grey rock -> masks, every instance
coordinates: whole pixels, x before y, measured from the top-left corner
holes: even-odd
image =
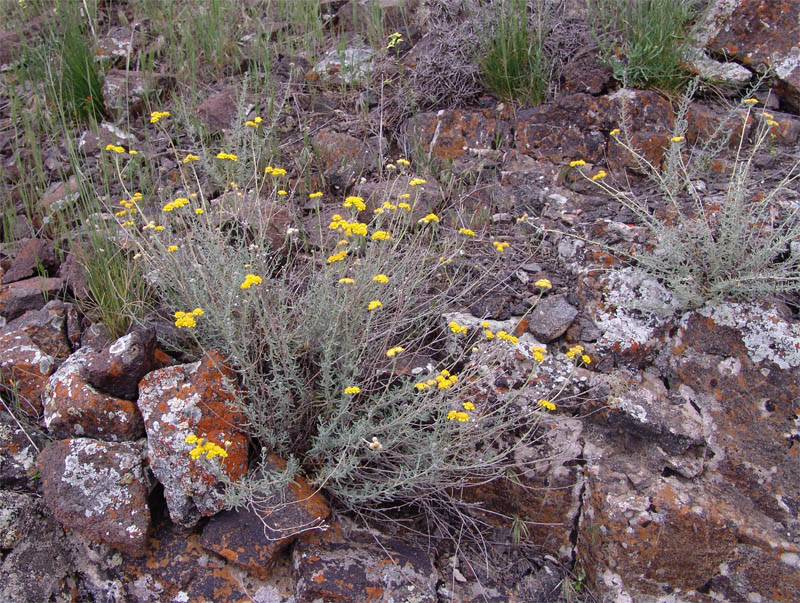
[[[545,297],[540,300],[530,315],[529,322],[529,331],[539,339],[546,343],[550,342],[559,337],[566,331],[578,315],[578,310],[570,304],[562,294],[558,296]]]

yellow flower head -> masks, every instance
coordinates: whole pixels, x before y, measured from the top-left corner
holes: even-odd
[[[105,148],[105,150],[110,151],[112,151],[119,154],[126,152],[125,151],[124,147],[118,145],[108,144]]]
[[[540,407],[544,408],[550,411],[554,411],[556,408],[555,404],[548,400],[544,399],[539,399],[537,403]]]
[[[465,402],[464,402],[462,406],[463,406],[464,410],[475,410],[475,407],[473,403],[469,401]]]
[[[575,167],[585,166],[586,162],[583,160],[573,160],[575,161],[571,161],[569,165],[574,168]]]
[[[262,277],[254,274],[247,274],[244,281],[240,284],[240,288],[244,290],[249,289],[252,285],[256,285],[262,283]]]
[[[223,152],[221,152],[216,155],[216,158],[223,160],[228,160],[233,162],[237,162],[238,161],[238,157],[234,154],[227,153]]]
[[[675,143],[679,143],[683,141],[685,137],[681,136],[676,136],[671,138],[671,142]]]
[[[581,360],[587,365],[591,363],[591,359],[589,355],[584,354],[581,356]]]
[[[377,274],[371,279],[375,282],[382,283],[380,284],[385,284],[389,282],[389,279],[387,275],[383,274]]]
[[[321,192],[312,192],[314,193],[310,193],[309,196],[310,199],[319,198],[323,196],[323,193]]]
[[[338,280],[338,283],[343,284],[354,284],[355,280],[352,278],[347,277],[343,277]]]
[[[432,222],[439,223],[440,219],[437,215],[433,213],[429,213],[418,221],[420,223],[424,223],[426,224]]]
[[[344,260],[347,255],[348,251],[346,250],[342,250],[328,257],[327,260],[329,264],[335,262]]]
[[[387,357],[392,358],[404,351],[406,349],[400,346],[395,346],[386,351],[386,355]]]
[[[167,111],[156,111],[152,112],[151,111],[150,122],[154,124],[158,122],[162,119],[170,116],[170,113]]]
[[[360,387],[356,386],[349,386],[344,389],[344,393],[347,395],[354,395],[360,393]]]
[[[456,334],[467,334],[467,327],[459,324],[455,321],[449,321],[448,325],[451,331]]]
[[[343,203],[344,208],[353,208],[353,207],[359,211],[364,211],[366,208],[363,198],[356,196],[348,196]]]
[[[620,129],[619,128],[615,128],[610,131],[610,136],[616,136],[620,133]]]
[[[399,209],[403,209],[409,212],[411,211],[411,207],[409,203],[401,202],[397,204],[397,208]]]
[[[758,99],[754,98],[747,98],[746,100],[745,98],[742,102],[746,104],[755,104],[759,102]]]
[[[262,119],[260,116],[256,116],[253,120],[249,120],[245,122],[245,126],[254,128],[258,128],[261,123],[262,123]]]
[[[171,245],[167,247],[167,251],[170,253],[172,253],[178,250],[180,248],[176,245]]]
[[[503,253],[506,248],[511,244],[507,242],[505,242],[493,241],[493,245],[498,253]]]
[[[545,289],[552,289],[552,285],[550,281],[547,279],[538,279],[534,284],[534,286]]]
[[[475,232],[473,230],[463,227],[458,229],[458,233],[463,235],[466,236],[473,237],[475,236]]]
[[[372,311],[378,309],[382,307],[382,303],[378,300],[373,300],[369,302],[368,307],[368,311]]]
[[[426,180],[419,178],[414,178],[407,184],[411,187],[414,187],[425,184],[428,182]]]
[[[205,213],[203,212],[205,211],[201,208],[195,208],[194,213],[198,215]]]
[[[288,194],[286,190],[285,190],[282,189],[277,191],[277,195],[281,196],[285,196]]]
[[[607,173],[603,170],[601,170],[590,178],[594,181],[600,180],[606,177],[607,177]]]
[[[187,164],[194,161],[199,161],[199,156],[194,154],[188,153],[184,158],[182,163]]]
[[[412,164],[407,159],[403,158],[400,158],[395,162],[399,165],[405,166],[409,166]]]
[[[387,231],[380,230],[374,232],[371,237],[374,240],[382,241],[391,240],[392,238],[391,234]]]

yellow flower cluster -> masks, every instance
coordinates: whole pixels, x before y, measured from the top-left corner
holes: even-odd
[[[552,289],[552,285],[550,281],[547,279],[538,279],[534,284],[534,286],[545,289]]]
[[[105,148],[106,151],[113,151],[118,154],[125,153],[125,148],[122,146],[118,145],[108,144]]]
[[[378,230],[372,234],[371,238],[374,240],[383,241],[391,240],[392,238],[391,234],[387,231],[382,230]]]
[[[419,178],[414,178],[407,184],[411,187],[414,187],[422,185],[427,183],[427,181],[423,179]]]
[[[595,181],[600,180],[606,177],[607,177],[607,172],[606,174],[605,170],[601,170],[595,174],[591,177],[591,180]]]
[[[450,410],[447,415],[448,420],[456,420],[460,422],[467,422],[470,418],[468,413],[463,411]]]
[[[619,128],[615,128],[610,131],[610,136],[616,136],[620,133],[620,129]]]
[[[481,324],[482,328],[484,328],[484,334],[487,339],[493,339],[495,336],[490,327],[490,325],[487,321],[483,321]]]
[[[518,344],[518,338],[510,334],[503,330],[501,330],[496,333],[497,338],[508,342],[514,344]]]
[[[415,388],[419,391],[423,391],[429,389],[435,385],[439,389],[447,389],[453,386],[458,381],[458,377],[456,375],[452,375],[448,370],[444,369],[435,377],[419,383],[415,384]]]
[[[448,325],[451,331],[456,334],[467,334],[467,327],[459,324],[455,321],[449,321]]]
[[[406,167],[411,165],[410,161],[404,158],[398,158],[396,162],[399,165]]]
[[[368,307],[368,311],[372,311],[378,309],[382,307],[382,303],[378,300],[373,300],[369,302]]]
[[[183,163],[186,164],[191,163],[189,162],[199,161],[200,157],[198,155],[189,153],[183,158]]]
[[[346,249],[338,252],[328,257],[327,260],[329,264],[334,262],[341,261],[347,256],[348,252]]]
[[[366,224],[361,222],[350,222],[342,217],[338,214],[334,214],[328,228],[332,230],[337,230],[342,229],[346,236],[351,236],[354,234],[363,236],[367,236],[368,233]]]
[[[226,450],[220,446],[203,438],[198,438],[195,434],[190,434],[185,439],[185,443],[195,444],[195,446],[189,453],[192,459],[196,460],[201,456],[205,455],[208,460],[211,460],[216,457],[219,456],[223,458],[227,458],[228,454]]]
[[[347,395],[355,395],[361,392],[360,387],[356,386],[349,386],[344,389],[344,393]]]
[[[174,210],[182,207],[186,205],[190,202],[188,198],[180,197],[166,204],[162,207],[162,211],[166,212],[170,212]]]
[[[406,349],[400,346],[396,346],[391,348],[386,352],[386,356],[390,358],[393,358],[404,351]]]
[[[309,194],[309,198],[311,199],[320,198],[324,195],[323,194],[322,192],[314,192]]]
[[[671,142],[675,143],[679,143],[683,141],[685,137],[681,136],[676,136],[671,138]]]
[[[555,404],[548,400],[544,399],[539,399],[537,403],[540,407],[544,408],[550,411],[554,411],[556,408]]]
[[[179,328],[192,328],[196,326],[195,317],[204,315],[203,309],[199,307],[190,312],[177,311],[174,313],[175,321],[175,326]]]
[[[742,102],[746,104],[755,104],[759,102],[758,99],[754,98],[747,98],[746,100],[745,98]]]
[[[277,167],[266,166],[264,172],[268,175],[275,177],[286,175],[287,173],[286,169]]]
[[[389,283],[389,279],[387,275],[383,274],[376,274],[372,279],[372,281],[377,282],[383,284]]]
[[[420,223],[427,223],[433,222],[437,223],[441,222],[437,215],[433,213],[429,213],[418,221]]]
[[[158,122],[162,119],[170,116],[170,111],[152,111],[150,117],[150,123],[154,124]]]
[[[410,213],[411,209],[411,205],[405,202],[401,202],[397,204],[397,208],[399,209],[403,209]]]
[[[167,252],[169,253],[173,253],[179,249],[180,248],[176,245],[169,245],[167,248]],[[159,227],[156,227],[156,231],[158,228]]]
[[[229,160],[233,162],[237,162],[239,160],[238,159],[237,155],[223,152],[221,152],[216,155],[217,160],[218,159],[225,160]]]
[[[247,274],[244,281],[240,284],[240,288],[244,290],[249,289],[253,285],[260,284],[262,281],[262,277],[254,274]]]
[[[591,357],[584,353],[584,347],[580,345],[576,345],[569,348],[565,354],[568,358],[573,359],[577,358],[585,364],[591,364]]]
[[[253,120],[249,120],[245,122],[245,126],[247,127],[258,128],[261,123],[262,123],[262,119],[260,116],[256,116]]]
[[[460,228],[459,227],[458,233],[467,236],[474,237],[476,233],[472,230],[464,227]]]
[[[498,253],[503,253],[506,248],[511,244],[507,242],[505,242],[493,241],[492,243]]]
[[[578,167],[585,166],[587,163],[583,160],[575,160],[570,162],[570,167]]]
[[[367,208],[363,198],[356,196],[349,196],[345,198],[343,203],[343,207],[348,208],[354,208],[358,211],[363,211]]]
[[[535,361],[539,362],[543,362],[545,358],[547,352],[545,347],[539,346],[532,346],[530,349],[531,352]]]
[[[343,277],[338,280],[338,283],[343,284],[354,284],[355,280],[353,278],[347,277]]]

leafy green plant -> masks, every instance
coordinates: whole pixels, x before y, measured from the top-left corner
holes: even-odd
[[[549,29],[549,18],[547,4],[544,0],[538,0],[535,13],[536,22],[534,28],[529,28],[527,10],[528,0],[500,0],[492,4],[494,12],[492,37],[482,50],[483,56],[480,63],[486,84],[501,100],[514,100],[535,105],[543,101],[547,90],[549,71],[549,67],[543,45]]]
[[[691,21],[699,14],[701,2],[694,0],[587,0],[589,20],[595,38],[599,46],[601,59],[614,69],[614,77],[625,86],[638,87],[651,86],[668,90],[677,90],[687,82],[688,78],[681,65],[684,60],[684,52],[690,40]]]
[[[777,123],[767,111],[754,108],[758,102],[752,98],[745,99],[743,105],[733,107],[712,135],[716,136],[721,128],[740,133],[725,192],[721,197],[711,198],[700,188],[698,177],[711,154],[723,150],[716,140],[700,142],[692,149],[687,148],[686,135],[688,126],[686,115],[694,86],[690,86],[678,109],[672,138],[666,151],[663,168],[650,163],[631,143],[625,118],[616,141],[631,154],[645,173],[658,186],[658,196],[665,208],[658,214],[648,204],[653,201],[615,187],[602,170],[593,176],[583,175],[627,208],[649,229],[656,241],[654,249],[635,254],[631,259],[669,288],[682,308],[696,308],[709,301],[723,298],[756,299],[800,290],[800,250],[796,247],[800,236],[800,208],[786,201],[784,194],[800,176],[800,162],[795,162],[781,179],[765,191],[764,183],[754,174],[754,157],[772,136]]]

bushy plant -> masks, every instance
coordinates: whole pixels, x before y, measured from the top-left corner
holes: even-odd
[[[698,141],[693,148],[687,148],[687,111],[695,85],[684,96],[677,112],[674,130],[662,166],[653,165],[632,145],[624,115],[621,130],[615,130],[616,142],[628,151],[649,178],[657,185],[658,197],[664,204],[664,212],[656,213],[646,199],[612,185],[604,171],[585,176],[631,211],[649,230],[656,242],[654,249],[633,255],[635,262],[667,286],[683,308],[696,308],[710,301],[725,298],[747,300],[800,290],[800,208],[783,198],[789,186],[800,177],[800,162],[795,162],[781,179],[767,190],[754,173],[754,159],[772,137],[778,124],[768,111],[757,109],[758,100],[747,97],[739,107],[733,107],[706,141]],[[711,157],[721,151],[733,132],[740,132],[725,191],[721,198],[708,195],[700,180]]]
[[[589,20],[595,39],[599,46],[601,59],[613,68],[614,78],[626,86],[635,87],[651,86],[668,90],[677,90],[687,82],[688,78],[681,65],[684,60],[684,52],[690,41],[691,23],[698,14],[702,2],[695,0],[587,0]]]
[[[513,451],[536,442],[539,414],[553,407],[548,385],[500,398],[490,395],[491,365],[516,350],[517,339],[508,333],[444,323],[443,314],[459,306],[495,267],[479,268],[462,258],[470,246],[481,246],[499,261],[508,243],[482,241],[472,230],[448,227],[437,213],[419,214],[420,189],[427,183],[421,178],[398,177],[395,189],[364,223],[365,201],[357,196],[343,199],[340,213],[318,218],[316,233],[289,228],[289,199],[301,193],[288,185],[286,169],[266,164],[267,157],[201,150],[183,165],[185,195],[162,203],[157,217],[126,226],[139,247],[141,267],[177,326],[193,335],[198,349],[220,348],[239,375],[238,396],[248,429],[262,451],[264,463],[243,483],[230,484],[229,503],[253,505],[266,498],[277,481],[301,472],[341,507],[357,512],[379,513],[398,508],[422,509],[429,520],[444,526],[443,513],[461,513],[470,505],[460,499],[459,490],[500,478],[511,467],[523,472],[535,459],[523,460]],[[232,187],[222,197],[209,201],[200,187],[201,154],[206,160],[234,164],[251,174],[246,188]],[[265,459],[274,452],[289,460],[282,478],[276,478]],[[251,120],[244,137],[269,137],[270,123]],[[531,378],[547,352],[539,348],[531,353]],[[448,338],[458,339],[459,345],[445,346]],[[139,196],[137,208],[148,201]],[[410,170],[407,160],[398,169]]]
[[[85,119],[89,117],[99,121],[105,114],[105,109],[102,91],[102,82],[95,62],[77,16],[70,9],[62,8],[65,13],[65,30],[61,41],[60,52],[62,63],[60,75],[56,83],[57,87],[56,92],[67,114],[78,119]]]

